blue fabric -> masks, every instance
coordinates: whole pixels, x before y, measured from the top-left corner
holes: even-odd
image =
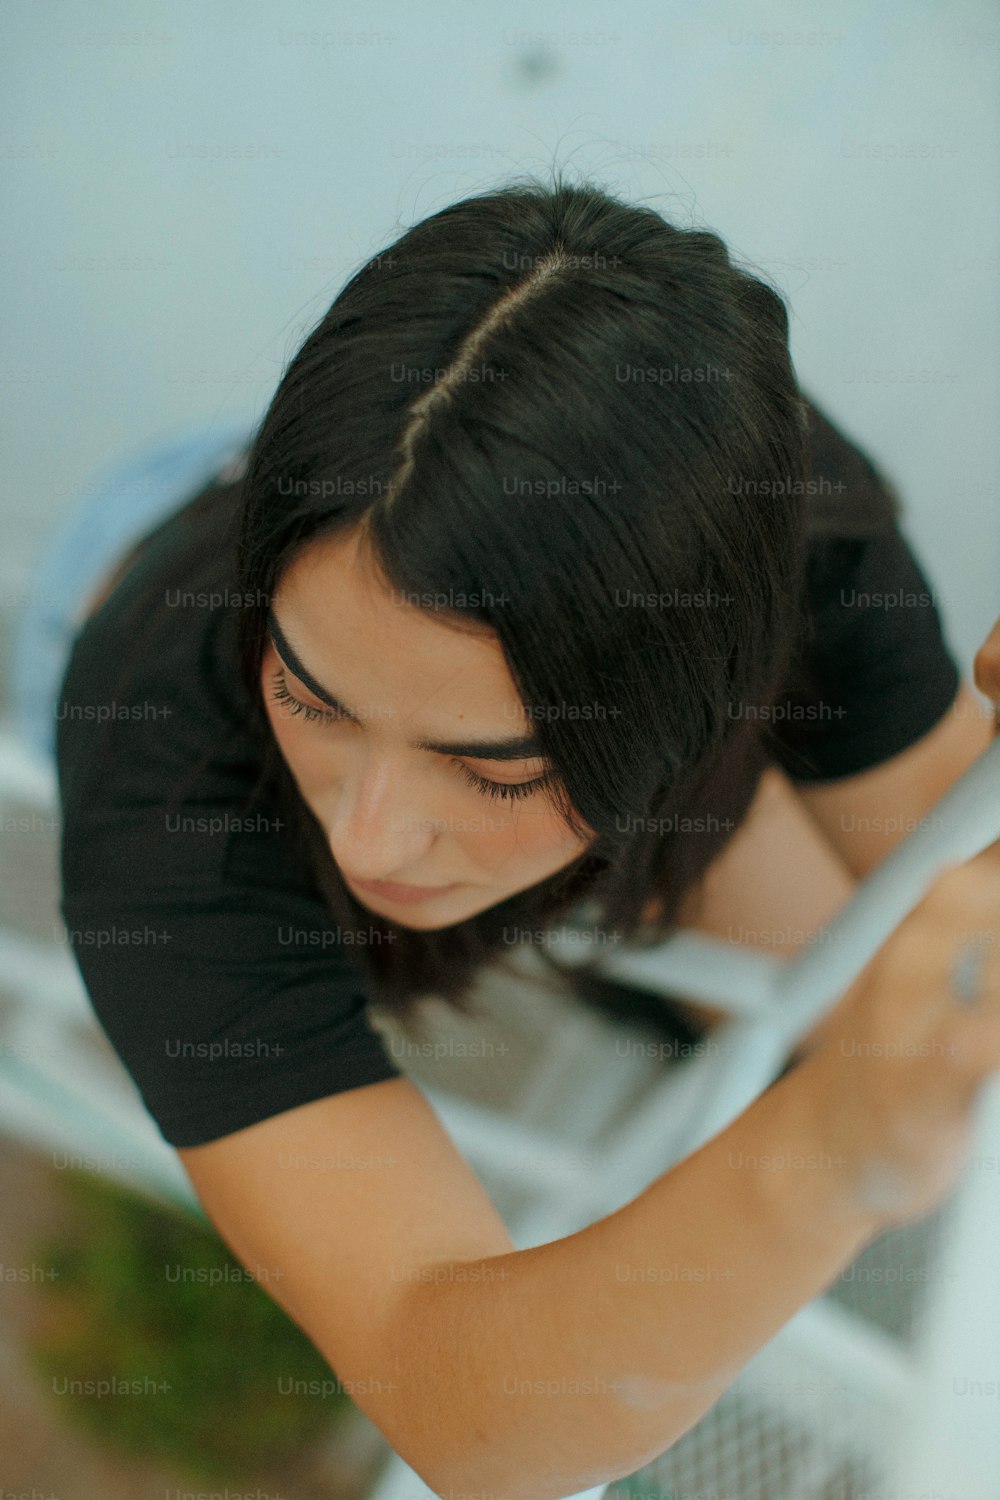
[[[198,492],[248,447],[253,430],[247,424],[192,430],[103,473],[77,501],[52,538],[31,578],[27,604],[14,621],[8,669],[13,731],[35,754],[54,765],[56,703],[83,607],[116,562],[149,531]]]

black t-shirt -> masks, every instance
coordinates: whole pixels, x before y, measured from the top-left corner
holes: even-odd
[[[96,1015],[167,1142],[182,1147],[202,1144],[309,1101],[401,1074],[369,1015],[365,976],[343,942],[271,792],[260,793],[262,752],[237,664],[235,550],[240,485],[216,483],[181,507],[146,537],[138,561],[76,638],[59,694],[56,752],[62,815],[60,911]],[[801,784],[856,774],[897,754],[935,727],[957,695],[961,675],[943,636],[930,586],[898,526],[849,539],[820,524],[810,544],[807,586],[815,629],[772,727],[772,759]],[[814,409],[813,473],[835,485],[879,486],[871,462]]]

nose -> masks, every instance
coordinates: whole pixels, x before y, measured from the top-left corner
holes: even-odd
[[[353,879],[422,884],[446,883],[444,879],[420,879],[416,873],[425,854],[446,825],[443,818],[422,810],[417,779],[386,755],[372,756],[346,776],[333,795],[333,809],[326,821],[329,844],[338,866]]]

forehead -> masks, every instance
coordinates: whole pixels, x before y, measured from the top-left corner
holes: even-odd
[[[350,532],[317,539],[304,548],[283,571],[274,598],[275,614],[302,660],[324,684],[342,690],[345,701],[361,701],[377,691],[409,703],[408,713],[415,712],[418,701],[465,719],[508,723],[523,710],[496,632],[470,619],[476,629],[459,628],[452,617],[430,608],[430,602],[398,589],[383,578],[357,528]]]

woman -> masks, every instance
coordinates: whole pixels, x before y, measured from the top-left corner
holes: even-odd
[[[304,1328],[387,1439],[433,1487],[553,1497],[633,1472],[693,1425],[756,1349],[883,1230],[929,1210],[955,1180],[975,1092],[1000,1062],[998,956],[987,953],[976,1008],[962,1008],[948,980],[963,937],[998,925],[1000,882],[995,851],[946,875],[884,947],[773,1085],[730,1127],[616,1213],[563,1240],[522,1252],[418,1089],[392,1063],[365,1010],[369,999],[400,1012],[428,993],[467,1007],[476,973],[504,959],[507,933],[543,934],[577,914],[625,943],[661,937],[686,921],[724,934],[734,921],[823,921],[905,830],[853,836],[845,819],[868,807],[919,817],[982,750],[992,734],[945,646],[924,577],[896,525],[899,503],[869,462],[797,388],[781,298],[731,261],[716,235],[673,228],[652,211],[560,182],[512,186],[457,203],[416,226],[355,274],[293,360],[239,470],[231,471],[151,532],[92,603],[60,688],[57,751],[64,817],[62,910],[95,1009],[222,1235]],[[720,1268],[707,1283],[622,1278],[615,1267],[664,1259]],[[791,1173],[731,1169],[793,1148],[823,1169]],[[837,1045],[918,1042],[925,1052],[888,1067],[875,1048]],[[697,1029],[713,1017],[680,1004],[659,1020]],[[893,611],[870,602],[894,589],[919,601]],[[623,1007],[581,976],[580,1000]]]

